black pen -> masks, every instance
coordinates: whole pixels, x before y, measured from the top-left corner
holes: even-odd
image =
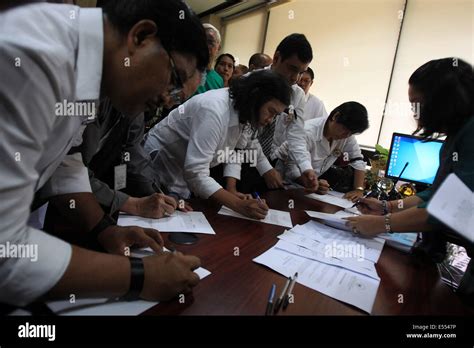
[[[357,206],[359,204],[360,204],[361,199],[364,199],[368,197],[372,192],[373,191],[370,191],[360,199],[357,200],[351,208],[353,208]]]
[[[269,294],[266,310],[266,315],[272,315],[273,307],[273,303],[276,289],[276,285],[274,284],[273,283]]]
[[[289,276],[282,291],[279,298],[278,298],[276,303],[275,305],[274,314],[277,314],[285,298],[287,291],[292,280],[291,276],[290,278]]]
[[[292,280],[289,286],[288,291],[283,304],[283,310],[287,310],[286,309],[290,302],[290,296],[292,296],[292,292],[298,276],[298,273],[296,272],[292,279]]]

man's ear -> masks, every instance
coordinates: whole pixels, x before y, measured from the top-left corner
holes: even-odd
[[[339,119],[340,113],[339,111],[338,111],[331,117],[331,121],[337,121],[338,117]]]
[[[157,27],[155,23],[151,20],[141,20],[132,27],[128,33],[127,38],[127,45],[130,56],[139,48],[144,46],[148,44],[152,41],[159,40],[159,39],[156,35],[157,31]]]
[[[272,64],[277,64],[280,58],[281,58],[280,53],[278,50],[277,53],[276,51],[273,57],[273,61]]]

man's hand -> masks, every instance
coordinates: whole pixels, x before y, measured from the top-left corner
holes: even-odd
[[[323,195],[327,194],[329,191],[330,187],[329,183],[325,180],[324,179],[320,179],[319,181],[318,179],[318,188],[317,193]]]
[[[109,226],[98,234],[98,241],[104,248],[107,252],[126,256],[127,249],[129,252],[132,247],[137,247],[142,248],[149,247],[156,252],[161,252],[164,243],[160,233],[156,230],[147,228],[143,228],[135,226],[124,227],[120,226]]]
[[[177,202],[173,197],[167,196],[161,193],[155,193],[149,196],[141,198],[130,197],[121,208],[124,212],[131,214],[147,218],[161,218],[165,216],[170,215],[176,210],[177,206]]]
[[[298,180],[306,189],[306,191],[311,192],[316,192],[318,189],[319,185],[317,176],[313,169],[309,169],[311,170],[306,170],[298,179]]]
[[[241,200],[234,209],[237,212],[245,216],[255,219],[264,219],[268,213],[269,208],[264,200],[248,199],[246,200]]]
[[[140,295],[144,300],[153,301],[165,301],[173,298],[180,294],[189,293],[193,287],[197,285],[200,279],[198,275],[192,271],[200,267],[201,262],[198,257],[192,256],[185,256],[179,252],[175,253],[165,252],[159,253],[161,254],[145,257],[143,259],[145,274],[145,279],[143,289]]]
[[[237,189],[233,187],[228,187],[227,190],[229,192],[237,197],[242,200],[246,200],[253,199],[252,195],[248,194],[245,194],[237,191]]]
[[[269,189],[274,189],[283,188],[283,180],[280,174],[276,169],[272,168],[272,169],[266,172],[263,176],[264,179],[266,184]]]

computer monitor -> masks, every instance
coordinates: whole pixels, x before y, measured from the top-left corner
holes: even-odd
[[[423,141],[423,138],[411,135],[397,133],[393,133],[392,138],[385,176],[392,179],[397,179],[402,171],[406,163],[409,163],[399,180],[422,185],[431,185],[435,178],[439,165],[439,159],[440,151],[443,141],[437,140]]]

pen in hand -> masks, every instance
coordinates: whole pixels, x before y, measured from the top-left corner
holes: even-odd
[[[359,199],[353,204],[351,208],[353,208],[360,204],[360,201],[363,199],[367,198],[372,192],[373,191],[369,191],[368,193],[363,196],[363,197]]]

